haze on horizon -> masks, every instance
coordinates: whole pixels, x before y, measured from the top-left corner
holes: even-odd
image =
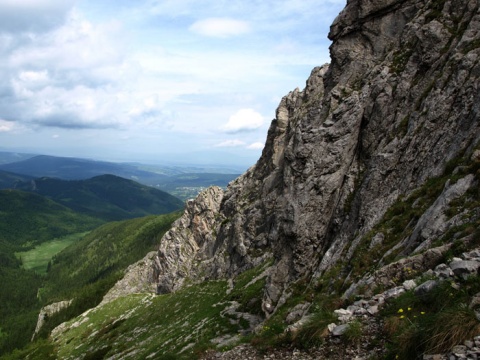
[[[260,155],[270,122],[281,97],[297,87],[302,89],[312,68],[329,61],[327,34],[331,23],[345,5],[345,0],[328,0],[321,2],[310,0],[268,1],[178,0],[103,1],[85,0],[0,0],[0,150],[93,158],[101,160],[153,162],[165,159],[187,163],[230,163],[243,166],[253,165]]]

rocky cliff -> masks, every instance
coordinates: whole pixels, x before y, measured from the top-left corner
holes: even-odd
[[[151,304],[175,303],[175,307],[189,296],[203,302],[202,291],[216,302],[207,309],[219,309],[214,344],[225,344],[236,337],[223,338],[221,322],[228,318],[237,325],[250,314],[261,316],[266,325],[257,327],[256,334],[268,334],[273,323],[294,334],[307,322],[308,312],[315,314],[329,296],[347,303],[356,297],[366,298],[337,314],[358,314],[374,338],[388,332],[377,320],[369,321],[388,300],[410,291],[408,301],[419,307],[410,320],[416,324],[427,309],[454,309],[461,302],[469,312],[478,310],[478,270],[480,239],[480,81],[480,2],[476,0],[350,0],[331,26],[331,63],[313,69],[304,90],[294,90],[282,99],[271,124],[261,159],[243,175],[231,183],[225,191],[212,186],[187,204],[185,212],[162,239],[158,250],[132,266],[126,275],[103,300],[105,311],[113,311],[126,295],[156,289],[157,294],[179,293],[178,302],[172,297],[131,297],[123,302],[142,303],[122,315],[122,324],[108,323],[101,332],[127,323]],[[199,316],[197,320],[184,320],[195,316],[197,310],[189,308],[176,324],[186,331],[197,321],[195,336],[208,338],[205,328],[213,329],[212,318]],[[470,330],[439,348],[422,342],[423,350],[448,351],[448,347],[476,335],[480,315],[477,311]],[[166,337],[162,344],[185,344],[177,351],[182,354],[198,345],[189,333],[175,339]],[[397,338],[400,319],[392,302],[382,317],[397,324],[391,327],[391,339]],[[453,299],[450,303],[439,296],[423,296],[436,285]],[[435,333],[436,329],[418,323],[416,336]],[[86,316],[67,327],[71,331],[90,319]],[[466,347],[480,353],[480,337]],[[55,334],[67,349],[70,341],[58,330]],[[135,323],[135,333],[153,332]],[[171,315],[162,308],[162,312],[152,312],[148,317]],[[125,358],[141,350],[133,344]],[[428,276],[435,279],[428,286],[421,283]],[[382,342],[374,351],[378,355],[385,350]],[[212,286],[226,293],[208,292]],[[405,351],[405,344],[398,344],[397,350]],[[352,355],[343,353],[334,358],[345,358]],[[431,323],[441,319],[432,314]],[[445,278],[452,286],[440,284]],[[401,357],[412,358],[406,351]]]
[[[362,256],[357,247],[366,241],[384,246],[382,251],[404,256],[427,249],[457,223],[444,213],[450,202],[461,197],[478,183],[475,173],[450,182],[421,209],[426,213],[413,215],[403,238],[392,241],[387,233],[371,231],[384,220],[387,210],[422,187],[428,179],[437,178],[452,170],[447,167],[460,158],[472,158],[479,139],[480,94],[479,90],[480,20],[478,1],[414,0],[350,0],[331,26],[331,63],[314,69],[303,91],[295,90],[282,99],[268,133],[265,147],[258,163],[229,185],[225,193],[218,189],[210,189],[188,205],[185,214],[162,240],[153,271],[159,293],[176,290],[188,279],[195,281],[219,278],[230,278],[269,259],[274,259],[264,292],[263,308],[267,315],[289,296],[289,284],[300,279],[320,279],[325,272],[340,264],[345,277],[352,271],[352,257]]]

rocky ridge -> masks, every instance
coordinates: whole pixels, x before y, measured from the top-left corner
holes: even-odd
[[[350,1],[331,27],[331,64],[314,69],[303,91],[295,90],[282,99],[268,133],[265,148],[257,164],[229,185],[225,193],[212,188],[188,205],[185,215],[162,240],[154,266],[158,293],[169,292],[182,285],[186,278],[195,281],[233,276],[270,258],[275,259],[266,287],[263,301],[266,314],[272,313],[288,296],[288,285],[304,276],[318,278],[341,261],[348,265],[363,237],[379,223],[393,203],[410,195],[430,178],[442,175],[450,161],[462,156],[473,156],[479,137],[479,27],[478,2],[465,0],[459,2],[445,1],[392,0],[385,2],[369,1]],[[428,249],[433,240],[439,238],[455,225],[455,219],[444,214],[450,203],[477,185],[476,177],[468,173],[464,178],[446,186],[445,191],[434,199],[420,219],[414,219],[414,232],[387,250],[406,256]],[[378,233],[370,239],[373,244],[387,234]]]
[[[379,286],[401,294],[410,275],[406,269],[422,275],[429,270],[447,277],[466,266],[477,266],[465,259],[442,266],[445,256],[460,244],[467,249],[473,249],[478,242],[477,226],[480,215],[478,195],[480,153],[478,146],[480,135],[480,63],[480,4],[475,0],[350,0],[331,27],[331,64],[314,68],[303,91],[296,89],[282,99],[268,133],[265,147],[258,163],[229,185],[226,192],[213,187],[188,204],[184,214],[164,237],[155,256],[147,258],[136,272],[148,274],[148,283],[155,286],[157,293],[175,292],[189,283],[226,278],[234,282],[237,275],[272,260],[263,291],[262,308],[266,320],[274,315],[291,299],[294,285],[303,282],[347,299],[357,296],[374,297]],[[139,290],[124,283],[116,284],[122,295]],[[362,309],[374,313],[371,307]]]

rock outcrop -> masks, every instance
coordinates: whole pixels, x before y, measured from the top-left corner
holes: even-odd
[[[340,262],[347,272],[358,245],[379,222],[394,203],[409,196],[429,179],[442,175],[456,159],[474,157],[480,134],[480,41],[480,17],[477,0],[387,0],[350,0],[331,27],[331,63],[314,69],[303,91],[295,90],[283,98],[269,129],[265,147],[258,163],[229,185],[225,193],[214,187],[188,203],[185,214],[162,240],[153,266],[158,293],[174,291],[187,281],[232,277],[269,259],[274,259],[264,291],[263,308],[268,317],[289,295],[289,284],[300,279],[318,279]],[[430,210],[409,224],[415,230],[399,245],[402,257],[428,249],[456,223],[445,212],[450,202],[463,196],[478,183],[477,174],[468,174],[454,184],[449,184],[440,197],[432,199]],[[384,233],[379,233],[369,239],[372,247],[383,242]]]
[[[42,328],[49,317],[67,308],[72,304],[72,299],[67,301],[62,301],[50,304],[42,308],[40,311],[34,333],[32,336],[32,342],[36,338]]]

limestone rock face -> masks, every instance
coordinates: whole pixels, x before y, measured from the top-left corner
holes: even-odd
[[[214,251],[216,228],[218,217],[223,218],[219,214],[219,209],[223,194],[222,188],[217,187],[211,187],[199,194],[195,200],[189,200],[186,205],[186,209],[182,217],[174,222],[171,229],[166,233],[162,239],[159,249],[154,260],[153,271],[153,275],[157,285],[157,293],[165,293],[173,291],[179,288],[190,274],[192,266],[197,262],[210,258]],[[196,275],[198,278],[199,274],[197,271]]]
[[[155,260],[154,275],[159,293],[174,291],[188,279],[193,281],[231,277],[273,257],[273,262],[264,292],[263,309],[268,316],[288,297],[288,284],[302,278],[318,278],[341,260],[348,261],[361,238],[379,222],[389,207],[402,196],[408,196],[428,179],[442,174],[450,160],[460,156],[478,157],[477,145],[480,133],[480,42],[480,15],[477,0],[387,0],[350,0],[331,26],[331,64],[314,68],[303,91],[295,89],[282,99],[269,129],[264,150],[257,164],[229,185],[224,194],[218,187],[210,189],[188,204],[184,215],[163,238]],[[436,224],[450,200],[460,197],[478,183],[473,177],[467,177],[448,189],[405,242],[404,256],[408,256],[421,244],[427,250],[433,236],[438,237],[448,226],[442,228],[443,220]],[[379,234],[372,246],[383,243],[383,234]]]
[[[64,309],[69,307],[72,302],[72,300],[67,300],[69,301],[62,301],[50,304],[46,306],[41,309],[39,314],[36,327],[33,335],[32,336],[32,341],[35,339],[38,334],[48,318]]]

